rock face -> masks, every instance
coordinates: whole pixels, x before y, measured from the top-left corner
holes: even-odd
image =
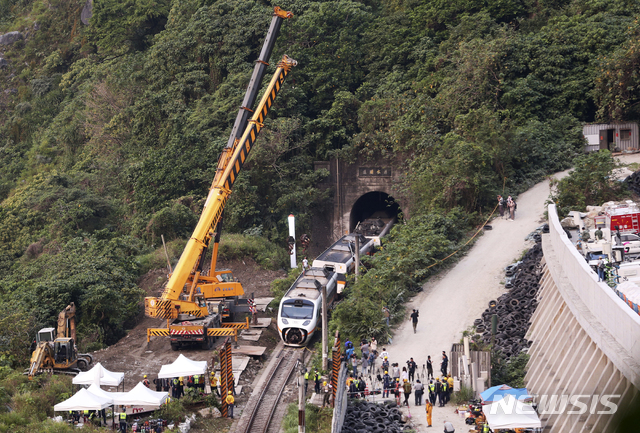
[[[0,35],[0,45],[10,45],[21,39],[22,39],[22,34],[17,31],[13,31],[15,32],[10,32],[3,35]]]
[[[1,69],[8,66],[8,61],[5,59],[1,57],[0,58],[0,69]]]
[[[87,0],[85,5],[81,13],[81,22],[85,25],[89,25],[89,21],[92,16],[92,11],[93,1],[91,0]]]

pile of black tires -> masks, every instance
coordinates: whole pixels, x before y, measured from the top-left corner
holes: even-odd
[[[639,195],[640,195],[640,171],[637,171],[627,177],[624,181],[633,192]]]
[[[349,400],[349,405],[347,409],[343,427],[341,433],[399,433],[412,430],[414,429],[402,422],[402,415],[400,411],[396,406],[395,401],[388,401],[382,404],[368,402],[357,400]]]
[[[537,296],[542,272],[540,264],[543,254],[541,244],[541,235],[537,233],[534,237],[535,244],[525,255],[521,262],[506,268],[507,286],[510,290],[496,300],[492,300],[480,319],[473,321],[477,333],[482,335],[483,343],[491,344],[491,325],[492,315],[496,314],[498,318],[495,340],[495,348],[503,353],[506,358],[516,356],[530,347],[532,342],[524,338],[530,325],[530,319],[537,306]]]

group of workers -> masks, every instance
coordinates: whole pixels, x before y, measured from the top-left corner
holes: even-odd
[[[205,375],[191,375],[186,378],[182,377],[168,378],[159,378],[153,379],[156,391],[170,392],[171,398],[179,398],[185,395],[185,390],[192,389],[196,392],[205,394]],[[143,383],[147,388],[151,388],[151,385],[146,374],[145,376],[144,374]],[[220,396],[219,392],[216,385],[216,393]],[[214,372],[210,374],[215,378]],[[214,388],[212,385],[212,393]]]
[[[324,381],[321,374],[316,367],[312,373],[305,368],[304,371],[304,392],[306,397],[308,390],[308,385],[310,380],[314,381],[314,392],[318,395],[323,394],[323,403],[322,407],[333,407],[333,386],[325,380]]]
[[[77,411],[69,410],[69,421],[75,424],[79,423],[81,416],[83,419],[84,424],[90,423],[97,426],[106,425],[107,423],[106,417],[106,413],[104,409],[100,410],[89,410]]]

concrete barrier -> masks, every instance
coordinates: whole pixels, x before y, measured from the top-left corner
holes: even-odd
[[[550,243],[553,247],[557,261],[549,267],[555,281],[561,280],[562,284],[558,287],[567,305],[582,327],[605,354],[616,366],[636,387],[640,389],[640,316],[631,310],[606,283],[597,281],[597,275],[586,262],[584,258],[568,238],[559,221],[555,205],[551,204],[548,208],[550,230],[549,235]]]
[[[559,433],[589,432],[598,433],[613,432],[619,415],[638,397],[640,385],[640,317],[623,302],[606,283],[598,283],[596,274],[569,240],[561,226],[554,205],[548,207],[550,233],[542,236],[544,269],[538,294],[538,306],[531,319],[531,325],[525,338],[533,342],[529,354],[525,384],[530,393],[535,396],[544,432]]]

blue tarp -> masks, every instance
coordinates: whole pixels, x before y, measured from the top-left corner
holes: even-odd
[[[499,385],[490,388],[481,393],[481,397],[483,401],[482,404],[489,404],[497,401],[502,399],[506,395],[513,395],[517,399],[522,402],[531,401],[532,399],[528,392],[525,388],[513,388],[507,385]]]

